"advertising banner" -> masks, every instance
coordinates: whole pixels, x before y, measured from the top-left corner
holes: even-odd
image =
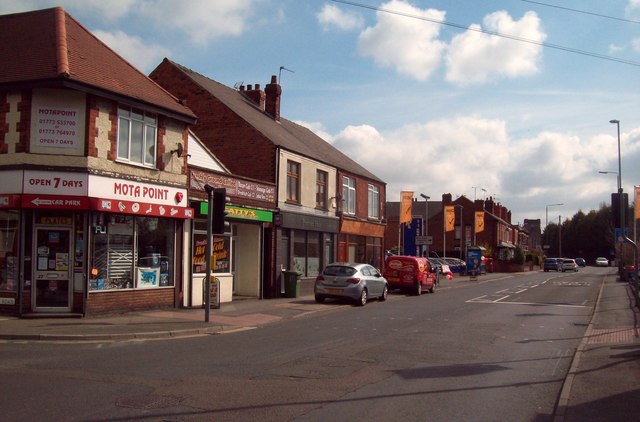
[[[401,193],[400,214],[400,218],[399,222],[402,223],[412,222],[412,212],[413,192],[406,191],[402,191]]]
[[[445,229],[447,232],[452,231],[454,230],[455,220],[455,206],[451,205],[447,205],[449,206],[445,206]]]

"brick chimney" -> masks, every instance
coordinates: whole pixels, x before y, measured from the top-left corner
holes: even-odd
[[[276,75],[271,75],[271,82],[265,86],[266,101],[265,106],[265,112],[272,117],[275,121],[280,121],[280,104],[281,94],[282,90],[280,85],[277,83],[277,79]]]
[[[265,94],[260,88],[260,84],[255,84],[255,88],[250,84],[249,84],[246,91],[244,91],[244,86],[240,86],[240,91],[245,93],[248,98],[253,101],[256,106],[262,111],[266,110],[265,109]]]

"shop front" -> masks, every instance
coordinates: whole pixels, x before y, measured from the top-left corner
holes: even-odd
[[[277,223],[280,227],[279,234],[280,251],[279,256],[279,285],[278,296],[284,293],[284,281],[282,275],[282,271],[296,271],[304,282],[304,278],[314,279],[328,263],[335,261],[335,246],[336,238],[339,228],[339,219],[335,217],[329,217],[289,212],[281,212],[277,217]]]
[[[189,285],[182,304],[187,307],[198,307],[203,305],[206,275],[206,259],[208,202],[206,198],[205,185],[225,189],[230,202],[226,209],[231,231],[222,235],[218,234],[213,236],[212,245],[213,262],[212,274],[217,280],[220,303],[230,302],[236,297],[264,298],[265,286],[269,284],[268,269],[270,264],[273,217],[273,209],[275,205],[275,185],[190,167],[189,195],[195,214],[187,238],[190,245],[190,255],[191,267],[188,275]]]
[[[193,209],[186,207],[186,189],[85,173],[32,170],[3,171],[0,176],[20,182],[2,189],[13,191],[0,193],[0,311],[8,314],[51,313],[90,314],[176,306],[181,292],[181,261],[183,220],[193,218]]]
[[[384,234],[385,227],[381,224],[350,220],[344,219],[341,224],[341,229],[338,238],[338,261],[367,263],[379,269],[383,268],[383,257]]]
[[[228,218],[231,223],[231,231],[223,235],[213,235],[212,252],[212,274],[219,281],[220,303],[231,302],[234,296],[262,298],[263,294],[262,285],[263,275],[263,247],[265,236],[265,229],[271,226],[273,215],[271,211],[228,205],[226,209]],[[204,284],[206,278],[206,264],[207,224],[208,202],[194,202],[192,204],[196,213],[193,223],[192,242],[192,262],[190,291],[187,306],[203,306]]]

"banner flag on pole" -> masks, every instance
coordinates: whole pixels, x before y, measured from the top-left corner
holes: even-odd
[[[640,197],[640,186],[634,186],[634,190],[635,198],[634,202],[635,212],[635,220],[640,219],[640,209],[639,205]]]
[[[475,232],[478,233],[483,231],[484,229],[484,211],[476,211],[475,214]]]
[[[409,191],[401,191],[400,217],[399,224],[410,222],[412,221],[412,210],[413,196],[413,192]]]
[[[449,206],[445,206],[445,230],[448,231],[452,231],[454,230],[455,218],[455,206],[451,205],[447,205]]]

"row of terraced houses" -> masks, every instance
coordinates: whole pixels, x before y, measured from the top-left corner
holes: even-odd
[[[235,297],[274,298],[283,294],[283,270],[294,271],[311,280],[331,261],[363,261],[381,268],[384,257],[386,218],[386,185],[382,180],[306,128],[280,116],[282,89],[274,75],[263,88],[259,83],[230,88],[166,58],[148,75],[141,73],[94,36],[60,7],[24,13],[0,16],[0,200],[0,312],[19,315],[64,313],[86,315],[154,308],[200,307],[204,304],[208,206],[205,185],[225,188],[230,201],[227,209],[232,231],[211,238],[215,267],[211,269],[219,281],[219,300],[226,303]]]

